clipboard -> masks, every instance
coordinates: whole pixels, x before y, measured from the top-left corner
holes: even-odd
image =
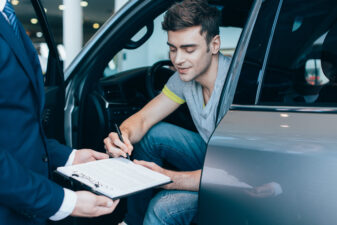
[[[111,158],[109,159],[99,160],[91,162],[75,165],[63,167],[58,167],[55,173],[80,185],[85,189],[99,195],[103,195],[112,199],[113,200],[118,199],[132,195],[148,189],[158,187],[167,184],[172,183],[172,180],[167,176],[151,170],[145,167],[136,164],[129,160],[122,158]]]

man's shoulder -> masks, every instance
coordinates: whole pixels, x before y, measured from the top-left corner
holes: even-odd
[[[219,53],[219,61],[221,62],[222,61],[226,63],[230,63],[232,59],[232,57],[230,56],[224,55],[221,53]]]

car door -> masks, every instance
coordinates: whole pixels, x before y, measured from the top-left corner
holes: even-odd
[[[202,224],[330,224],[336,221],[335,210],[337,199],[334,189],[336,182],[334,172],[337,168],[337,153],[335,133],[337,124],[336,95],[336,42],[337,38],[336,17],[336,3],[332,1],[295,1],[282,0],[260,2],[257,19],[254,23],[247,50],[243,52],[244,58],[233,62],[232,68],[239,68],[237,72],[232,74],[232,80],[238,79],[238,83],[226,90],[220,112],[226,113],[209,142],[201,183],[200,198],[200,218]]]
[[[47,137],[56,139],[64,144],[64,100],[65,92],[63,71],[53,35],[48,23],[44,8],[40,0],[27,0],[15,4],[14,7],[28,35],[32,40],[37,49],[44,77],[45,95],[45,103],[42,120],[45,133]],[[43,51],[48,52],[48,57],[43,57],[41,53]]]

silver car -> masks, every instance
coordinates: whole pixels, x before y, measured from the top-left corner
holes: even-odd
[[[233,57],[226,80],[218,110],[218,125],[208,144],[200,186],[198,224],[281,225],[303,224],[328,225],[337,223],[337,175],[337,140],[336,136],[337,130],[337,1],[331,0],[210,0],[222,13],[221,37],[224,44],[221,48],[222,53]],[[132,0],[108,20],[89,41],[63,74],[52,35],[48,35],[48,26],[42,5],[39,0],[31,0],[35,9],[50,51],[46,76],[46,106],[43,120],[46,134],[75,148],[88,147],[103,151],[103,140],[111,130],[111,123],[119,123],[141,108],[159,92],[172,73],[168,59],[168,50],[160,25],[163,14],[174,1],[170,0]],[[85,224],[114,224],[124,218],[125,206],[123,200],[113,215],[90,220],[86,219],[77,219],[68,223]],[[165,120],[195,131],[187,110],[183,108]],[[150,51],[156,50],[156,54],[145,57],[144,48]]]

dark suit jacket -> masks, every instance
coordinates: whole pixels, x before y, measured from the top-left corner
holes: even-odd
[[[62,203],[64,193],[62,188],[48,179],[48,173],[57,167],[65,164],[71,152],[70,148],[60,144],[54,140],[50,140],[46,138],[42,128],[41,118],[44,105],[44,90],[43,77],[36,52],[30,40],[20,23],[19,29],[22,40],[20,41],[15,35],[11,27],[0,12],[0,224],[43,224],[45,220],[57,212]]]

